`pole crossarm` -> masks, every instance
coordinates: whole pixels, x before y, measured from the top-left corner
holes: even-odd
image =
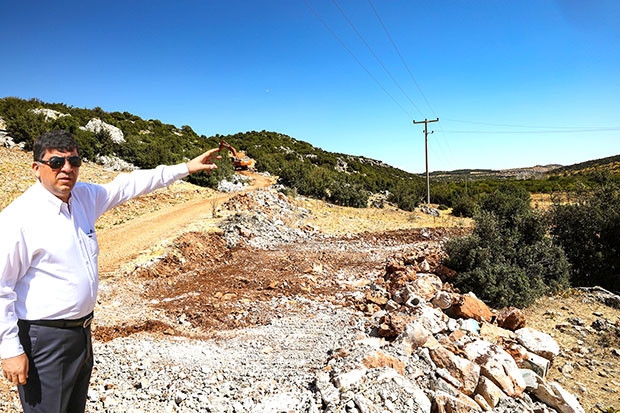
[[[415,124],[419,124],[424,123],[425,125],[429,123],[438,122],[439,120],[439,118],[435,118],[437,119],[431,120],[426,119],[422,121],[417,121],[413,120],[414,125]]]
[[[433,120],[424,119],[423,121],[419,121],[413,120],[413,124],[419,124],[424,123],[425,145],[426,169],[427,193],[427,205],[431,204],[430,203],[430,178],[429,173],[428,150],[428,134],[429,136],[428,127],[428,123],[439,122],[439,117]],[[434,133],[434,131],[431,131],[430,134]]]

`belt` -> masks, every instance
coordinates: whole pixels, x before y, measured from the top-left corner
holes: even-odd
[[[93,319],[94,315],[92,312],[90,314],[84,317],[77,319],[66,319],[44,320],[46,319],[38,320],[19,320],[27,324],[45,326],[59,328],[85,328],[89,327]]]

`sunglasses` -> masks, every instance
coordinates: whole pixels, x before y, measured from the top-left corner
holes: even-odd
[[[38,162],[48,165],[51,169],[59,169],[63,167],[67,160],[71,166],[76,168],[82,166],[82,160],[80,156],[69,156],[67,157],[53,156],[48,160],[39,160]]]

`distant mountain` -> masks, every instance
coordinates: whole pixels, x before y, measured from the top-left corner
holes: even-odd
[[[559,164],[539,165],[528,167],[496,170],[488,169],[464,169],[449,171],[439,171],[431,172],[430,176],[436,179],[445,180],[460,180],[467,179],[474,180],[497,179],[543,179],[551,177],[563,177],[591,175],[597,173],[608,173],[612,175],[620,175],[620,155],[616,155],[609,157],[587,161],[571,165],[565,166]]]
[[[609,157],[584,162],[568,166],[561,167],[553,171],[554,175],[566,176],[577,175],[581,175],[594,173],[607,172],[613,175],[617,175],[620,174],[620,155],[617,155]]]
[[[562,167],[562,165],[556,164],[540,165],[530,167],[525,167],[499,170],[485,169],[465,169],[450,171],[437,171],[429,174],[435,178],[442,179],[465,179],[465,178],[477,180],[484,179],[528,179],[545,178]]]

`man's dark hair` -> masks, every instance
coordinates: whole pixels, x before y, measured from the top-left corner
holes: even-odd
[[[71,133],[64,130],[53,130],[42,134],[34,143],[33,148],[33,153],[34,161],[40,161],[47,150],[57,150],[63,152],[69,152],[77,149],[79,154],[79,146]]]

